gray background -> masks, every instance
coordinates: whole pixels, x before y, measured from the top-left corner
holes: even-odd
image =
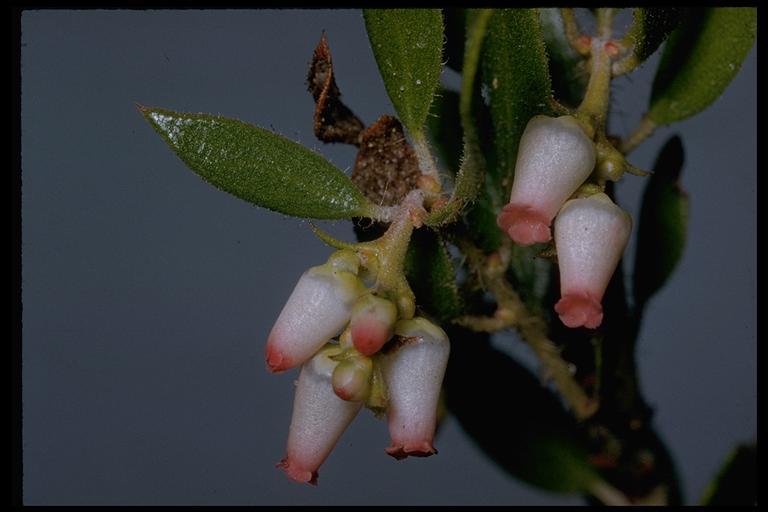
[[[321,469],[319,488],[295,484],[272,466],[282,457],[290,418],[294,373],[270,375],[262,362],[266,335],[302,270],[325,261],[330,251],[310,233],[307,222],[257,208],[210,187],[186,168],[136,111],[132,102],[184,111],[218,113],[267,127],[317,149],[340,168],[349,169],[355,157],[352,147],[320,145],[311,133],[313,102],[304,85],[308,61],[323,29],[327,31],[338,81],[347,104],[367,123],[393,111],[376,68],[359,11],[25,11],[22,17],[22,231],[24,500],[26,504],[564,504],[582,500],[540,492],[507,476],[480,453],[450,417],[437,437],[438,456],[397,462],[382,452],[389,440],[385,423],[363,410]],[[657,409],[656,423],[678,464],[687,501],[696,501],[734,443],[754,438],[756,425],[755,298],[756,54],[754,50],[729,90],[711,109],[687,121],[660,130],[629,159],[640,168],[650,168],[659,148],[671,133],[681,133],[687,154],[683,183],[691,198],[689,243],[683,261],[669,283],[649,305],[639,345],[641,383],[648,401]],[[636,74],[616,81],[615,133],[626,134],[635,124],[647,102],[655,59]],[[644,179],[628,175],[618,188],[619,202],[636,215]],[[524,358],[530,356],[513,334],[497,340]],[[348,222],[323,223],[336,236],[353,239]],[[456,85],[456,76],[446,71],[445,79]]]

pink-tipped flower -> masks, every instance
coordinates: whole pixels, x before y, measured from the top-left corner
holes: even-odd
[[[619,262],[630,235],[632,224],[629,214],[613,203],[607,195],[600,193],[588,197],[570,200],[562,208],[555,221],[555,240],[560,272],[561,298],[554,307],[564,325],[571,327],[585,326],[589,328],[596,328],[602,323],[603,313],[601,302],[609,282]]]
[[[331,382],[334,369],[338,363],[329,358],[339,352],[338,346],[330,345],[303,365],[296,388],[292,416],[287,443],[286,456],[277,466],[285,471],[288,477],[298,482],[304,482],[316,485],[318,476],[318,469],[326,459],[343,433],[362,407],[363,402],[344,401],[334,393]]]
[[[395,328],[395,334],[401,337],[395,340],[393,347],[384,349],[381,360],[383,377],[386,384],[389,400],[387,410],[388,423],[391,440],[391,446],[385,449],[387,453],[398,459],[410,456],[429,456],[437,452],[433,445],[433,441],[436,427],[438,401],[450,350],[450,344],[444,331],[424,318],[418,317],[412,319],[399,321]]]
[[[368,293],[360,298],[353,307],[350,324],[353,346],[361,353],[367,356],[375,353],[391,338],[397,317],[397,308],[391,301]]]
[[[268,368],[274,372],[284,371],[299,365],[306,361],[327,342],[341,331],[349,321],[353,304],[365,290],[361,281],[351,270],[358,270],[353,266],[348,265],[345,257],[332,257],[327,264],[308,269],[300,278],[274,325],[267,341],[266,360]]]
[[[557,117],[535,116],[529,122],[520,140],[513,185],[509,202],[497,216],[497,223],[517,244],[526,246],[536,243],[544,243],[551,239],[550,225],[561,206],[589,176],[595,164],[595,146],[572,116]]]

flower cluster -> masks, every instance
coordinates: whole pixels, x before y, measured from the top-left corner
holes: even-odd
[[[319,469],[345,430],[364,405],[386,409],[391,442],[385,452],[399,459],[409,455],[426,456],[436,453],[433,443],[436,425],[438,399],[449,354],[449,341],[443,330],[423,317],[414,316],[408,301],[381,290],[378,274],[383,272],[381,262],[369,253],[346,249],[335,252],[324,265],[311,268],[301,276],[269,335],[266,351],[267,367],[275,373],[302,365],[297,383],[285,458],[278,464],[292,480],[316,484]]]
[[[565,326],[596,328],[602,323],[603,315],[601,301],[629,238],[632,226],[631,217],[602,192],[583,198],[569,199],[592,173],[596,162],[595,144],[584,132],[576,119],[570,116],[555,117],[535,116],[528,124],[520,142],[510,200],[497,217],[497,223],[516,243],[524,246],[551,241],[550,227],[554,218],[555,242],[560,270],[561,298],[554,307]]]

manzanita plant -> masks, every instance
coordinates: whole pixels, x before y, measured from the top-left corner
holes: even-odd
[[[391,441],[385,452],[396,458],[433,455],[440,408],[446,407],[487,454],[515,476],[550,491],[582,493],[605,504],[645,503],[674,504],[681,500],[671,458],[655,433],[635,377],[634,348],[644,307],[675,269],[685,243],[688,198],[677,183],[683,164],[682,141],[675,136],[664,146],[651,173],[635,168],[625,157],[656,128],[693,116],[716,100],[732,80],[756,39],[755,8],[634,8],[628,28],[616,26],[617,9],[368,9],[362,13],[374,56],[395,111],[366,126],[341,99],[325,33],[314,51],[306,84],[315,101],[314,132],[321,141],[358,147],[351,178],[318,154],[280,135],[233,119],[140,106],[139,111],[190,168],[218,188],[254,204],[293,216],[312,219],[352,219],[358,241],[339,241],[313,226],[316,234],[334,250],[326,261],[301,275],[270,333],[261,333],[269,372],[299,371],[285,457],[278,465],[292,480],[316,484],[319,469],[349,424],[364,406],[387,418]],[[611,80],[632,71],[664,45],[646,114],[636,130],[623,139],[610,132]],[[537,356],[553,387],[546,387],[518,363],[489,345],[490,334],[515,328]],[[639,219],[634,219],[613,200],[613,187],[628,172],[648,181]],[[630,295],[625,290],[620,262],[631,233],[637,232],[637,254]],[[515,389],[506,396],[508,408],[527,412],[509,421],[487,393],[493,389]],[[443,64],[462,74],[460,92],[442,88],[440,80]],[[581,28],[586,16],[594,17],[594,32]]]

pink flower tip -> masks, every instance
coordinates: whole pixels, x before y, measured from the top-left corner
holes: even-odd
[[[580,293],[567,293],[556,303],[555,309],[564,325],[573,328],[583,326],[592,329],[596,328],[602,323],[603,317],[603,310],[600,302],[587,292]]]
[[[361,353],[367,357],[377,352],[389,338],[392,331],[385,326],[372,322],[366,322],[364,323],[357,323],[352,326],[351,332],[354,346]]]
[[[521,205],[509,203],[502,210],[497,218],[497,223],[500,228],[504,230],[513,241],[522,246],[527,246],[537,243],[544,243],[551,240],[551,232],[549,227],[551,220],[533,208],[527,205]]]
[[[293,464],[288,456],[275,465],[284,471],[289,478],[297,482],[306,483],[317,486],[318,472],[316,471],[311,471],[298,467],[294,463]]]
[[[284,372],[294,366],[289,359],[284,356],[283,352],[273,346],[272,343],[268,342],[266,352],[266,363],[269,370],[274,373]]]
[[[430,442],[424,441],[417,444],[411,444],[393,445],[385,449],[386,453],[398,460],[404,459],[409,456],[426,457],[439,453]]]

